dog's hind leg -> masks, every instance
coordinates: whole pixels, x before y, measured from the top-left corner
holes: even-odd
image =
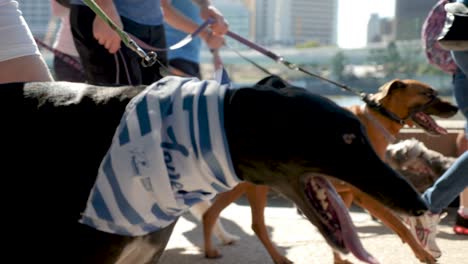
[[[225,230],[219,218],[216,219],[218,220],[214,223],[213,232],[216,238],[226,245],[232,244],[241,239],[237,236],[230,233]],[[203,215],[211,206],[213,204],[209,201],[203,201],[193,205],[190,209],[190,211],[195,218],[200,221],[202,221]]]
[[[236,200],[242,195],[246,192],[247,186],[247,182],[242,182],[232,189],[226,192],[219,193],[213,202],[211,206],[203,215],[204,246],[205,248],[205,257],[210,258],[217,258],[221,257],[220,252],[214,247],[213,247],[211,238],[214,226],[222,210]]]
[[[264,246],[273,260],[275,264],[289,264],[294,263],[284,256],[280,254],[276,248],[273,244],[268,234],[267,229],[265,223],[264,211],[267,204],[267,197],[269,189],[269,186],[249,184],[247,190],[247,197],[249,201],[251,209],[252,215],[252,228],[253,230]]]

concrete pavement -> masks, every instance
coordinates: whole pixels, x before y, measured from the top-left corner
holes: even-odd
[[[244,263],[267,264],[273,263],[265,249],[250,228],[251,218],[250,208],[244,198],[229,206],[222,214],[222,221],[226,230],[242,238],[235,245],[223,246],[215,239],[215,243],[223,255],[220,259],[205,259],[202,251],[203,239],[201,226],[189,212],[179,219],[167,248],[161,259],[160,264],[235,264]],[[295,263],[333,263],[331,250],[317,230],[308,221],[297,214],[295,208],[291,203],[272,193],[265,212],[266,220],[270,235],[280,251]],[[370,216],[358,208],[353,207],[350,212],[362,242],[367,251],[383,264],[412,264],[420,263],[414,256],[410,248],[399,239],[391,230],[377,222],[373,221]],[[441,222],[437,242],[443,253],[438,262],[445,264],[468,264],[468,236],[455,236],[451,228],[454,222],[455,210],[451,208],[447,217]],[[363,263],[350,255],[348,259],[355,263]]]

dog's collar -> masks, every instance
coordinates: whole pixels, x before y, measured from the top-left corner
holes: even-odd
[[[369,94],[364,94],[363,96],[362,94],[362,99],[368,107],[370,107],[391,120],[403,126],[405,125],[405,119],[400,118],[399,116],[392,112],[387,109],[380,104],[370,99]]]
[[[367,111],[366,107],[367,105],[366,104],[362,104],[361,106],[361,110],[368,119],[370,121],[377,127],[380,129],[383,135],[389,144],[396,142],[396,137],[391,134],[372,114]]]

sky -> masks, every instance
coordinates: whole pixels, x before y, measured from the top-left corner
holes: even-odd
[[[395,0],[338,0],[338,45],[343,48],[355,48],[364,47],[366,43],[367,24],[371,14],[376,12],[381,17],[393,17],[395,9]]]

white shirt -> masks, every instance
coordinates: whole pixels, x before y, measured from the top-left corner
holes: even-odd
[[[41,55],[35,42],[31,32],[18,7],[18,2],[10,0],[0,0],[0,61],[4,61],[20,57],[31,55]]]

